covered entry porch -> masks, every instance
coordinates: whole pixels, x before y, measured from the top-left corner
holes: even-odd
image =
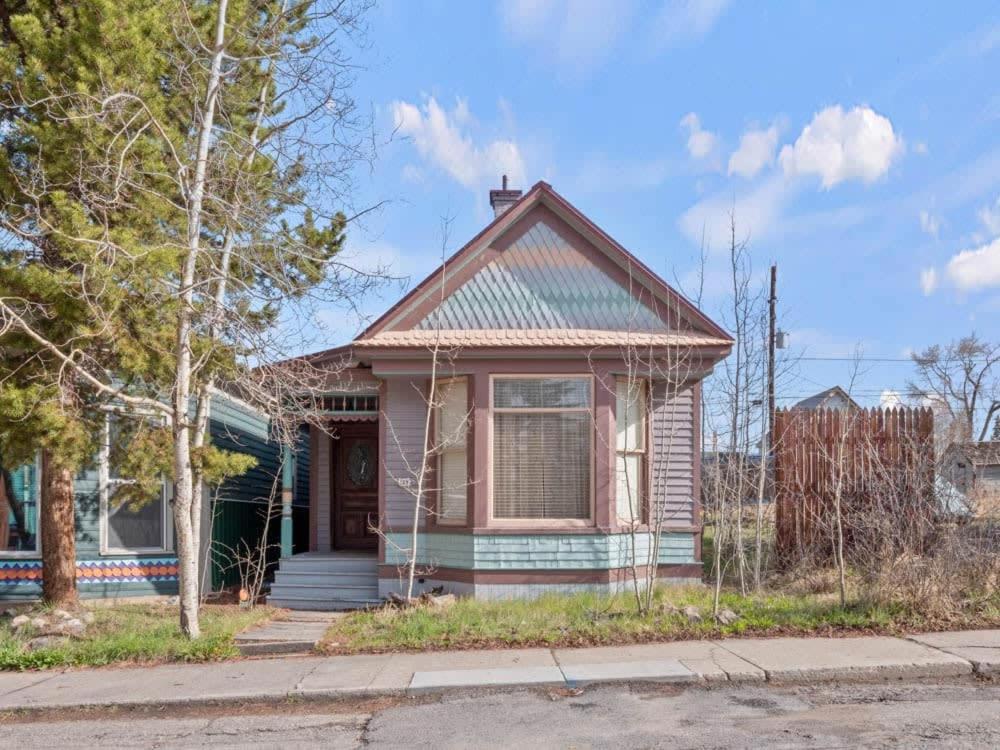
[[[378,559],[379,537],[375,530],[379,521],[379,419],[377,385],[365,383],[357,392],[335,394],[328,397],[329,422],[324,429],[310,428],[309,451],[309,550],[293,555],[291,546],[283,543],[292,533],[290,516],[283,518],[282,555],[268,599],[269,604],[295,609],[332,610],[364,607],[378,602]],[[293,461],[285,460],[286,469]]]

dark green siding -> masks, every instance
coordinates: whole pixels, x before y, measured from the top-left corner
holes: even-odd
[[[217,447],[250,455],[258,460],[257,466],[245,474],[227,481],[215,495],[213,503],[212,541],[213,545],[212,586],[215,590],[236,585],[240,582],[240,572],[233,564],[233,550],[257,549],[267,528],[267,555],[269,572],[273,572],[280,555],[281,503],[280,449],[278,445],[234,428],[212,423],[212,441]],[[309,458],[307,433],[303,430],[303,438],[296,456],[295,490],[293,496],[293,552],[305,551],[308,547],[309,508],[308,504]]]

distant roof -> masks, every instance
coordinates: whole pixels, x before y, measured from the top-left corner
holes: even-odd
[[[834,386],[828,389],[800,401],[793,405],[792,409],[810,410],[817,409],[859,409],[860,405],[852,399],[846,391],[839,386]]]
[[[975,465],[1000,465],[1000,441],[986,441],[982,442],[972,442],[958,443],[949,447],[948,452],[964,456],[966,460]]]

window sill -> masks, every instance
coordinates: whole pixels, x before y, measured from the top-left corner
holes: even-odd
[[[547,519],[527,520],[517,520],[493,518],[489,520],[484,528],[486,532],[496,531],[515,534],[519,532],[544,532],[548,533],[568,531],[581,532],[593,532],[597,527],[597,523],[592,520],[579,520],[570,518],[558,520]]]
[[[164,548],[137,548],[133,549],[103,549],[98,553],[102,557],[128,557],[145,556],[168,555],[176,555],[175,550]]]
[[[40,550],[38,551],[8,551],[0,552],[0,561],[5,560],[42,560],[42,554]]]

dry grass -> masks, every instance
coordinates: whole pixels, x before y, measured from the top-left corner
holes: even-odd
[[[842,608],[833,593],[789,593],[742,596],[732,592],[723,593],[722,604],[741,616],[729,626],[711,621],[711,591],[704,587],[663,587],[656,592],[656,612],[644,616],[637,613],[632,597],[624,595],[609,597],[593,594],[565,596],[550,595],[531,601],[478,601],[464,598],[445,610],[417,607],[402,610],[389,608],[354,613],[332,625],[320,647],[325,653],[383,652],[446,649],[522,647],[534,646],[559,647],[610,645],[718,637],[803,634],[893,633],[921,629],[1000,626],[1000,601],[994,601],[991,607],[961,619],[937,620],[907,607],[854,600]],[[696,606],[704,616],[701,622],[691,622],[677,608]]]
[[[266,607],[245,610],[233,605],[205,605],[202,609],[202,637],[195,641],[187,639],[179,630],[177,607],[164,604],[135,603],[93,607],[94,620],[84,636],[61,645],[28,650],[27,641],[35,635],[30,626],[18,634],[13,633],[8,620],[0,620],[0,670],[20,670],[70,666],[102,666],[114,664],[211,661],[239,656],[232,637],[248,627],[272,618],[276,610]]]

